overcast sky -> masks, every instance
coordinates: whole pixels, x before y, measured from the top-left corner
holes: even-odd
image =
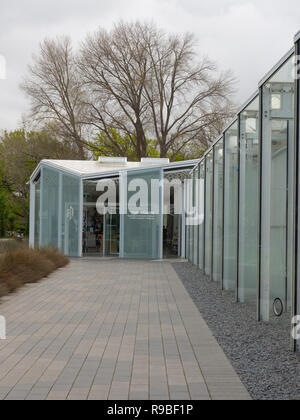
[[[75,43],[80,42],[86,34],[102,26],[109,28],[118,20],[153,20],[160,26],[171,32],[180,32],[189,31],[195,33],[199,42],[199,54],[207,55],[217,63],[220,70],[231,69],[238,80],[237,103],[243,103],[256,90],[258,81],[293,45],[293,37],[300,28],[300,4],[298,0],[126,0],[0,0],[0,55],[4,56],[7,63],[7,80],[0,80],[0,129],[14,129],[20,127],[22,115],[28,109],[29,103],[19,88],[20,83],[33,54],[37,52],[39,43],[46,37],[55,37],[59,35],[70,35]]]

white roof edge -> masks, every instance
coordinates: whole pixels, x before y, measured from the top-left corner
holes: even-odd
[[[300,39],[300,31],[297,33],[296,34],[294,38],[294,41],[295,43],[298,42],[299,38]]]
[[[256,90],[248,99],[247,101],[243,103],[239,109],[238,108],[237,114],[239,114],[244,111],[247,106],[251,104],[254,99],[256,99],[257,96],[259,96],[259,90]]]
[[[74,176],[81,177],[83,174],[81,172],[67,168],[61,166],[56,164],[53,160],[42,160],[38,165],[32,174],[30,178],[31,182],[37,175],[37,174],[41,168],[42,165],[45,165],[51,168],[54,168],[58,170]]]
[[[288,61],[295,52],[295,47],[292,47],[277,63],[276,65],[272,67],[270,71],[260,80],[258,85],[259,87],[259,88],[268,81],[273,74],[287,61]]]
[[[33,172],[30,177],[30,182],[32,182],[36,177],[37,176],[42,164],[42,160],[37,166]]]
[[[69,168],[65,168],[59,165],[55,162],[50,160],[42,160],[38,165],[30,177],[31,183],[37,175],[40,170],[42,165],[46,165],[47,166],[72,175],[82,179],[89,179],[98,177],[100,178],[113,176],[117,176],[121,173],[127,171],[142,171],[161,168],[164,169],[171,169],[182,168],[182,167],[195,165],[196,166],[200,159],[193,160],[167,163],[154,166],[154,165],[148,167],[146,166],[141,166],[133,168],[123,168],[115,169],[110,171],[90,173],[90,174],[77,171],[78,170],[72,170]]]
[[[200,159],[196,159],[198,160],[183,161],[179,162],[173,162],[168,164],[153,166],[143,166],[132,168],[120,168],[116,170],[109,171],[103,172],[99,172],[88,174],[82,174],[81,178],[85,179],[89,179],[97,177],[103,177],[107,178],[111,176],[117,176],[121,173],[129,171],[132,172],[144,171],[148,169],[148,170],[159,169],[172,169],[181,168],[185,166],[190,166],[194,165],[196,166]]]

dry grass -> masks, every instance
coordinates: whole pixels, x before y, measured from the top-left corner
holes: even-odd
[[[0,297],[2,297],[17,290],[25,284],[37,282],[43,278],[46,277],[57,269],[65,266],[69,263],[69,259],[63,255],[56,249],[48,248],[39,250],[35,250],[24,247],[20,247],[19,249],[9,250],[0,256]]]
[[[13,251],[19,249],[27,249],[28,247],[28,242],[29,241],[25,240],[20,241],[13,239],[6,240],[0,239],[0,254],[2,254],[8,251]]]

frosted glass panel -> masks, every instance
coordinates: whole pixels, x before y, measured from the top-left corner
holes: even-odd
[[[240,218],[239,241],[239,289],[238,294],[240,302],[247,302],[256,303],[258,279],[258,238],[259,208],[259,134],[258,130],[259,126],[259,98],[256,98],[241,114],[240,121]]]
[[[159,199],[159,214],[151,214],[151,180],[161,181],[161,169],[157,170],[151,170],[137,173],[132,171],[127,173],[127,183],[125,186],[123,178],[121,188],[127,188],[127,204],[133,198],[136,192],[129,191],[131,183],[137,179],[144,180],[148,188],[148,204],[147,208],[142,208],[142,203],[138,203],[146,214],[132,214],[120,215],[123,220],[123,239],[121,242],[123,245],[121,256],[125,258],[140,259],[161,259],[162,241],[162,207],[161,196]],[[125,197],[123,193],[121,197]]]
[[[41,179],[39,179],[35,184],[35,209],[34,228],[34,244],[35,248],[39,248],[40,234],[40,193]]]
[[[79,222],[80,184],[81,180],[71,176],[63,175],[62,180],[62,248],[65,254],[69,256],[80,256],[79,241]]]
[[[205,185],[206,183],[205,196],[205,273],[208,277],[211,275],[212,265],[212,211],[213,189],[213,154],[211,151],[206,158],[206,178]]]
[[[268,321],[273,312],[273,306],[275,299],[280,299],[286,310],[291,306],[291,290],[288,284],[292,282],[292,271],[291,264],[293,231],[287,227],[292,224],[292,180],[293,170],[294,94],[294,83],[292,70],[293,64],[293,56],[273,77],[266,82],[263,88],[263,131],[262,154],[262,219],[261,223],[262,231],[261,264],[261,292],[260,313],[263,320]],[[281,107],[274,107],[274,98],[277,94],[281,96]]]
[[[199,227],[196,223],[193,227],[193,264],[196,265],[198,264],[198,243]],[[197,206],[199,202],[199,198],[198,196],[199,192],[197,188],[198,186],[197,177],[198,179],[198,172],[199,171],[195,170],[193,176],[193,206],[195,207]]]
[[[215,146],[214,161],[214,215],[213,238],[213,280],[221,282],[222,278],[223,235],[223,157],[224,153],[223,148],[223,139]]]
[[[200,192],[199,203],[201,210],[203,214],[203,220],[200,221],[199,230],[199,266],[200,270],[204,270],[204,241],[205,221],[204,217],[205,199],[205,195],[204,197],[205,189],[205,166],[203,161],[200,165],[199,175],[200,179],[199,188]]]
[[[41,241],[40,246],[42,247],[49,246],[58,247],[58,212],[59,190],[59,176],[58,172],[49,169],[43,166],[42,171],[42,203],[41,226]]]
[[[235,290],[237,274],[237,220],[238,198],[238,149],[237,122],[225,132],[225,171],[224,186],[225,190],[224,207],[224,272],[223,285],[225,290]]]

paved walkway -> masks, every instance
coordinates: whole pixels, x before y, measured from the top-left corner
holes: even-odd
[[[28,286],[11,296],[0,305],[0,314],[7,318],[7,341],[0,341],[0,399],[50,399],[117,399],[130,400],[149,399],[153,400],[172,399],[250,399],[248,394],[193,303],[170,263],[88,259],[90,260],[75,260],[65,269],[58,271],[49,278],[37,284]]]

